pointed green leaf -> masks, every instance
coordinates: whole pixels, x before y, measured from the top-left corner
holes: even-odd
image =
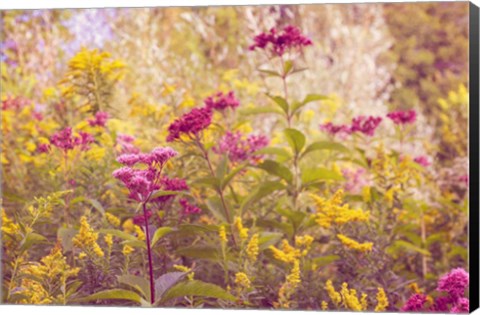
[[[233,302],[237,299],[222,288],[214,284],[201,281],[197,280],[191,280],[189,281],[181,282],[168,290],[161,299],[161,303],[175,298],[187,296],[196,296],[214,298],[220,299]]]
[[[145,278],[133,275],[120,275],[122,276],[117,276],[118,282],[129,286],[136,289],[143,294],[143,298],[148,299],[150,299],[150,288],[149,281]]]
[[[289,111],[289,107],[288,103],[283,97],[279,96],[274,96],[267,94],[267,96],[271,99],[282,109],[284,113],[288,115]]]
[[[286,136],[288,142],[296,154],[299,154],[300,152],[303,148],[305,144],[306,140],[306,138],[304,134],[298,130],[291,128],[286,128],[284,132]]]
[[[154,234],[151,241],[151,248],[163,237],[168,234],[174,231],[174,229],[170,227],[161,227],[157,229]]]
[[[264,170],[273,175],[275,175],[286,180],[287,182],[291,182],[293,178],[293,176],[290,170],[285,166],[284,165],[272,160],[265,160],[265,161],[258,165],[257,167]]]
[[[177,283],[183,279],[186,274],[185,272],[170,272],[164,274],[157,279],[155,281],[155,301],[157,301],[163,296],[165,292]]]
[[[103,300],[129,300],[140,304],[142,299],[140,295],[135,292],[129,290],[119,289],[113,289],[111,290],[101,291],[82,298],[76,299],[73,301],[82,302],[86,301]]]

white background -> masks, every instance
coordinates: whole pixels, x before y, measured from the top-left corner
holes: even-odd
[[[334,3],[353,3],[376,2],[403,2],[401,1],[376,0],[356,1],[327,0],[325,1],[306,0],[302,1],[288,0],[180,0],[171,1],[153,0],[87,0],[77,1],[65,0],[61,1],[55,0],[44,0],[40,1],[28,0],[3,0],[0,4],[0,10],[7,9],[30,9],[53,8],[91,8],[114,7],[170,6],[215,5],[239,5],[280,4]],[[75,307],[35,306],[16,306],[0,305],[0,315],[19,315],[23,314],[36,315],[48,314],[49,315],[81,315],[87,313],[90,315],[98,315],[108,313],[114,313],[114,315],[132,315],[132,313],[145,315],[158,314],[169,314],[178,315],[182,314],[201,315],[273,315],[281,314],[284,312],[278,311],[272,314],[272,311],[240,310],[186,309],[142,309],[138,307],[133,308],[103,307],[91,307],[79,306]],[[290,311],[284,315],[310,314],[313,312]],[[480,0],[471,1],[478,6],[480,6]],[[340,312],[344,314],[354,315],[354,312]],[[480,315],[480,309],[473,314]],[[366,312],[362,314],[380,314],[376,313]],[[417,1],[405,1],[408,2],[419,2]],[[446,2],[446,0],[440,0],[439,1]]]

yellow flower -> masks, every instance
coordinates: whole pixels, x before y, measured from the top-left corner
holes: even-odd
[[[360,311],[362,310],[362,306],[356,294],[356,290],[349,290],[348,288],[348,284],[343,282],[342,287],[340,293],[342,297],[343,301],[343,305],[351,310],[356,311]]]
[[[298,247],[303,249],[302,252],[302,256],[306,256],[311,247],[311,243],[312,244],[314,239],[312,236],[308,235],[303,235],[305,236],[296,236],[295,239],[295,245]]]
[[[111,250],[111,249],[113,245],[113,236],[110,234],[108,234],[104,236],[104,238],[105,242],[110,250]]]
[[[122,227],[124,231],[124,232],[129,233],[131,234],[135,232],[135,226],[133,222],[133,219],[128,219],[123,223]]]
[[[294,263],[300,256],[301,258],[301,254],[300,250],[296,249],[289,244],[287,240],[282,240],[282,250],[278,249],[272,245],[268,248],[273,252],[275,259],[288,263]]]
[[[321,309],[324,310],[328,310],[328,303],[326,301],[322,301],[321,304]]]
[[[299,260],[295,260],[293,264],[293,267],[290,273],[287,277],[286,279],[288,283],[292,284],[296,287],[301,281],[300,274],[300,268],[299,264],[300,264]]]
[[[222,226],[224,225],[220,226],[219,233],[219,237],[222,243],[226,244],[228,240],[227,237],[226,231],[224,226]]]
[[[255,233],[251,238],[248,244],[247,245],[246,252],[249,259],[253,264],[257,259],[257,258],[259,251],[259,237],[258,233]]]
[[[187,277],[189,280],[193,280],[194,274],[194,272],[191,272],[192,269],[188,267],[181,265],[175,265],[177,264],[173,265],[173,268],[179,271],[187,273]]]
[[[82,216],[80,220],[81,225],[80,226],[79,233],[73,238],[73,242],[74,246],[79,248],[86,252],[90,252],[94,254],[99,257],[103,257],[104,253],[97,243],[98,235],[90,226],[87,220],[86,216]]]
[[[326,285],[325,289],[326,289],[329,296],[333,303],[338,307],[342,301],[342,299],[340,293],[337,292],[334,287],[331,280],[326,281]]]
[[[367,294],[363,293],[362,294],[360,302],[362,307],[362,310],[367,310],[368,305],[367,296],[368,298]]]
[[[125,256],[129,256],[133,251],[134,253],[134,248],[128,245],[124,245],[122,250],[122,254]]]
[[[235,284],[236,284],[242,289],[246,289],[250,288],[251,284],[251,283],[248,277],[245,273],[241,272],[237,272],[235,275]]]
[[[248,238],[248,228],[244,228],[240,217],[235,217],[234,221],[234,225],[237,230],[239,234],[240,239],[244,240]]]
[[[373,245],[374,244],[370,242],[360,243],[342,234],[337,234],[337,238],[342,242],[342,244],[351,249],[353,249],[362,252],[367,252],[372,250]]]
[[[121,222],[120,223],[120,219],[114,215],[110,213],[106,213],[105,215],[106,219],[109,223],[115,227],[119,227]]]
[[[377,301],[377,306],[375,307],[375,311],[377,312],[381,312],[386,310],[389,305],[389,302],[386,294],[383,288],[379,287],[378,290],[376,297]]]
[[[137,236],[138,240],[141,240],[142,241],[146,239],[146,238],[145,234],[143,230],[140,226],[136,225],[134,226],[134,230]]]

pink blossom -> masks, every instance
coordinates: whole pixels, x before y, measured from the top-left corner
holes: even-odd
[[[468,313],[470,312],[469,303],[469,299],[465,298],[459,298],[453,307],[451,308],[450,313]]]
[[[424,305],[427,301],[427,297],[426,296],[422,294],[417,293],[412,295],[401,309],[403,311],[414,311],[418,312],[423,310]]]
[[[50,145],[48,144],[39,144],[37,148],[37,152],[42,153],[46,153],[50,151]]]
[[[140,226],[146,226],[145,216],[146,214],[147,218],[147,222],[149,220],[152,215],[152,211],[148,209],[147,208],[145,215],[142,212],[142,214],[135,215],[133,218],[133,223]]]
[[[189,201],[185,198],[183,198],[179,200],[179,202],[181,205],[183,209],[182,214],[183,215],[197,214],[201,212],[201,209],[189,203]]]
[[[120,153],[123,154],[136,154],[140,153],[140,149],[136,147],[132,142],[136,139],[132,136],[128,135],[118,134],[116,139],[117,143],[121,148]]]
[[[333,136],[338,135],[350,135],[352,132],[351,127],[346,125],[335,125],[330,122],[328,122],[328,123],[320,125],[320,130],[324,131]]]
[[[440,278],[437,289],[439,291],[447,292],[452,299],[456,300],[459,298],[464,296],[465,289],[468,287],[469,281],[469,274],[462,268],[457,268],[452,270],[447,274]]]
[[[84,132],[79,132],[80,137],[72,136],[72,127],[68,127],[64,129],[53,134],[50,139],[50,143],[56,147],[64,151],[72,150],[76,147],[80,147],[81,150],[85,151],[89,149],[89,144],[94,142],[94,138],[91,134]]]
[[[397,111],[387,114],[387,117],[392,120],[395,124],[410,124],[415,122],[416,120],[416,116],[417,114],[415,110],[411,110],[407,111]]]
[[[181,135],[184,134],[190,137],[194,137],[198,135],[201,131],[205,129],[211,124],[212,118],[212,112],[211,108],[205,107],[201,108],[193,108],[190,112],[185,114],[181,117],[177,119],[169,126],[168,131],[167,142],[171,142],[180,139]]]
[[[232,92],[231,90],[228,94],[224,94],[221,92],[216,93],[216,94],[205,99],[204,102],[205,106],[208,108],[220,111],[222,111],[228,108],[234,109],[240,105],[239,101],[235,98],[233,90]]]
[[[255,152],[267,146],[269,142],[268,137],[261,135],[249,135],[245,140],[241,133],[237,131],[236,133],[228,132],[220,139],[218,146],[213,147],[213,151],[218,154],[227,154],[230,161],[236,163],[245,161],[250,160],[253,164],[261,158],[261,156],[255,154]]]
[[[427,167],[431,165],[431,164],[427,157],[425,156],[419,156],[415,158],[414,161],[415,162],[420,165],[424,167]]]
[[[379,125],[383,119],[380,117],[367,116],[369,117],[362,116],[359,116],[352,119],[351,131],[354,132],[360,132],[368,136],[373,136],[376,129]]]
[[[93,119],[88,120],[88,124],[89,122],[90,126],[94,126],[105,127],[107,121],[109,117],[109,114],[105,112],[99,111],[95,114],[95,115]]]
[[[312,41],[301,33],[300,29],[294,26],[289,25],[284,28],[282,32],[278,32],[274,27],[267,33],[264,32],[254,37],[254,43],[248,48],[253,51],[258,48],[261,49],[266,50],[274,56],[282,56],[285,52],[293,50],[300,50],[304,47],[312,45]]]
[[[31,101],[23,97],[18,96],[16,97],[11,97],[9,96],[8,98],[2,101],[2,110],[13,110],[17,111],[24,108],[27,104],[28,105]]]

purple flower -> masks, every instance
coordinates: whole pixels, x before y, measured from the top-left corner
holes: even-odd
[[[253,51],[258,48],[269,51],[273,56],[282,56],[285,52],[293,50],[300,50],[304,47],[312,45],[312,42],[309,38],[305,37],[297,27],[289,25],[284,28],[282,32],[278,32],[274,27],[267,33],[264,32],[254,37],[254,43],[248,48]]]
[[[65,151],[72,150],[75,146],[75,140],[72,136],[72,130],[71,126],[53,134],[50,139],[51,144],[58,148],[59,148]]]
[[[416,115],[417,115],[415,110],[410,110],[408,111],[397,111],[387,114],[387,117],[392,120],[395,124],[402,124],[400,125],[414,123],[416,120]]]
[[[360,132],[368,136],[373,136],[376,129],[379,125],[383,119],[380,117],[367,116],[369,117],[361,116],[358,117],[352,119],[351,131],[354,132]]]
[[[222,111],[228,108],[234,109],[240,105],[239,101],[235,98],[234,93],[235,92],[231,91],[227,94],[223,94],[222,92],[219,92],[214,95],[209,97],[204,100],[204,103],[206,107],[211,109],[214,110]]]
[[[320,130],[324,131],[333,136],[338,135],[350,135],[352,132],[351,127],[346,125],[335,125],[330,122],[325,124],[320,125]]]
[[[108,113],[99,111],[99,112],[96,113],[93,119],[88,120],[88,122],[92,127],[94,126],[105,127],[107,121],[109,117],[109,115]]]
[[[362,188],[368,183],[365,179],[365,173],[366,173],[365,169],[360,168],[356,170],[344,169],[343,168],[342,173],[345,179],[346,179],[344,187],[346,191],[353,193],[359,193]]]
[[[38,144],[37,151],[39,153],[46,153],[50,151],[50,145],[48,144],[40,144],[39,146]]]
[[[174,157],[178,154],[176,151],[169,147],[166,147],[162,148],[158,147],[154,149],[153,149],[151,153],[150,152],[151,160],[154,162],[162,165],[164,164],[170,159]]]
[[[212,118],[212,110],[206,106],[202,108],[193,108],[190,112],[185,114],[181,117],[177,119],[169,126],[168,131],[167,142],[171,142],[180,139],[181,135],[184,134],[190,137],[197,136],[201,131],[205,129],[211,124]]]
[[[162,147],[158,147],[154,149],[149,153],[129,154],[123,154],[118,157],[117,160],[120,163],[130,167],[138,163],[145,164],[151,166],[157,165],[161,167],[171,158],[175,157],[178,153],[170,147],[160,148]]]
[[[136,154],[140,153],[140,149],[136,147],[132,142],[136,139],[132,136],[128,135],[118,134],[116,140],[118,145],[120,145],[120,153],[123,154]]]
[[[427,301],[427,297],[426,296],[422,294],[417,293],[412,295],[401,309],[403,311],[414,311],[418,312],[423,310],[424,305]]]
[[[248,160],[255,164],[261,157],[261,156],[255,154],[256,151],[267,146],[269,142],[268,137],[261,135],[250,135],[245,139],[243,139],[242,134],[237,131],[236,133],[228,132],[224,135],[217,146],[213,147],[213,151],[218,154],[227,154],[230,161],[234,163],[242,162]]]
[[[165,191],[187,191],[190,189],[189,188],[184,179],[176,178],[170,178],[165,176],[160,179],[160,183],[157,189],[161,189]],[[151,201],[154,201],[160,203],[165,203],[171,200],[176,196],[174,195],[164,195],[166,196],[161,196]]]
[[[187,199],[185,198],[183,198],[179,200],[179,202],[183,209],[182,214],[183,215],[197,214],[201,212],[201,209],[189,203]]]
[[[118,162],[127,166],[131,166],[130,167],[134,165],[138,162],[139,162],[139,155],[137,154],[121,154],[117,159]]]
[[[456,300],[464,296],[465,289],[468,287],[469,281],[469,274],[462,268],[457,268],[452,270],[447,274],[440,278],[437,289],[439,291],[447,292],[452,299]]]
[[[450,313],[469,313],[470,309],[469,308],[469,299],[465,298],[459,298],[454,306],[451,308]]]
[[[414,161],[415,162],[420,165],[424,167],[426,167],[430,166],[431,163],[430,162],[426,156],[419,156],[415,158]]]

